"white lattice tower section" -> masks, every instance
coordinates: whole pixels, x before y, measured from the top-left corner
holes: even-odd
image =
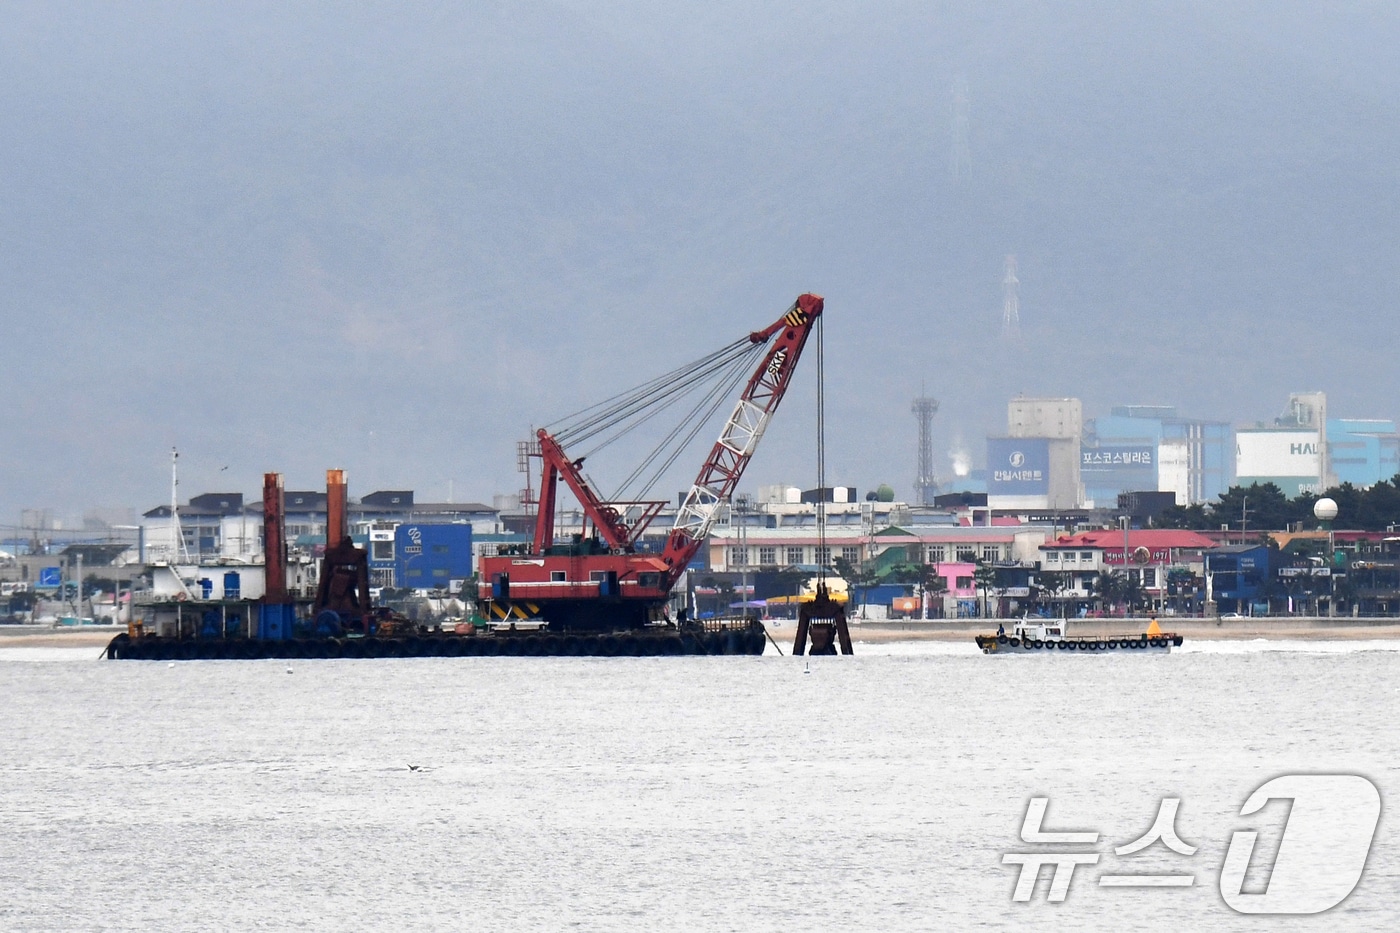
[[[1002,331],[1003,336],[1012,337],[1018,336],[1020,330],[1019,307],[1019,279],[1017,273],[1017,260],[1015,255],[1006,255],[1003,283],[1003,308]]]
[[[725,450],[730,469],[742,469],[754,452],[771,418],[772,411],[747,399],[740,399],[720,435],[717,446]],[[703,538],[709,531],[727,494],[722,484],[704,485],[694,484],[682,504],[672,529],[686,531],[692,539]],[[722,478],[727,479],[727,474],[718,474]]]

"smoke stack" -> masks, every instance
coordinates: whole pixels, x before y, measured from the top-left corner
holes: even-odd
[[[348,535],[347,512],[347,488],[344,470],[332,469],[327,471],[327,522],[326,549],[330,550],[339,546]]]
[[[279,473],[266,473],[264,477],[263,505],[264,511],[265,603],[281,603],[287,600],[286,579],[286,550],[283,476]]]

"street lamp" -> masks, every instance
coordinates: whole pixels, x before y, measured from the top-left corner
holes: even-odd
[[[1123,531],[1123,547],[1122,570],[1124,585],[1126,588],[1129,577],[1129,562],[1130,558],[1129,541],[1129,536],[1130,516],[1126,514],[1118,517]],[[1129,610],[1125,606],[1125,615]],[[1126,589],[1125,591],[1125,604],[1126,602]]]
[[[749,610],[750,592],[748,584],[748,574],[751,563],[749,559],[747,540],[748,516],[753,509],[753,500],[750,495],[741,493],[734,497],[732,501],[732,508],[738,519],[738,537],[740,552],[742,554],[740,592],[740,600],[744,605],[744,615]]]
[[[1332,523],[1339,511],[1337,503],[1329,497],[1324,497],[1316,501],[1313,511],[1315,516],[1326,530],[1328,535],[1327,561],[1329,585],[1329,616],[1335,616],[1335,587],[1334,562],[1335,544],[1333,527]]]

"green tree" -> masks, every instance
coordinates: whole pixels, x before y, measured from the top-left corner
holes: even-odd
[[[1118,571],[1106,570],[1096,575],[1092,585],[1092,592],[1099,599],[1101,609],[1107,611],[1114,605],[1118,604],[1122,599],[1126,583],[1126,576]]]
[[[1133,574],[1125,574],[1122,586],[1122,599],[1129,612],[1136,610],[1146,601],[1146,592],[1141,583],[1140,576]]]
[[[1242,512],[1247,507],[1247,528],[1259,532],[1283,530],[1300,523],[1305,529],[1317,526],[1312,507],[1323,495],[1336,501],[1339,511],[1336,528],[1379,531],[1400,523],[1400,473],[1393,477],[1363,489],[1347,483],[1329,488],[1322,494],[1304,493],[1290,500],[1273,483],[1254,484],[1249,487],[1236,486],[1221,494],[1216,502],[1206,505],[1174,506],[1165,510],[1158,518],[1158,524],[1164,527],[1214,531],[1224,524],[1237,531],[1241,528]]]
[[[32,589],[15,593],[8,597],[8,613],[12,615],[32,611],[38,599],[37,594]]]
[[[863,564],[855,565],[841,557],[836,557],[832,563],[835,574],[847,583],[848,594],[854,596],[858,589],[860,593],[862,611],[864,607],[867,589],[876,581],[877,577],[873,569],[867,567]]]
[[[1234,486],[1220,495],[1217,502],[1211,505],[1209,511],[1211,527],[1227,525],[1236,530],[1242,529],[1242,521],[1246,523],[1245,529],[1251,528],[1259,531],[1283,529],[1296,519],[1296,508],[1274,483],[1255,483],[1247,487]]]
[[[982,614],[985,618],[988,614],[987,594],[995,585],[995,571],[992,565],[978,561],[973,575],[975,587],[982,593]]]
[[[1156,522],[1160,527],[1177,529],[1198,530],[1209,530],[1211,518],[1207,513],[1205,504],[1198,503],[1184,506],[1172,506],[1164,510],[1158,517]]]
[[[1049,598],[1052,606],[1057,602],[1058,594],[1066,588],[1068,584],[1067,575],[1060,572],[1043,572],[1036,575],[1038,596],[1042,595]]]
[[[948,591],[947,580],[938,573],[936,564],[926,564],[922,566],[923,574],[920,582],[928,600],[939,597]]]

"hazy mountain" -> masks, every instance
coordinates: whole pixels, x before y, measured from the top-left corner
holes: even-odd
[[[153,505],[165,499],[168,448],[181,447],[185,492],[258,489],[262,470],[283,469],[293,487],[319,486],[324,467],[348,467],[353,493],[413,486],[422,498],[481,498],[518,488],[513,443],[530,429],[769,323],[804,289],[826,295],[830,478],[865,488],[886,480],[909,495],[916,437],[908,403],[922,385],[942,401],[940,437],[959,432],[980,458],[981,435],[1004,428],[1005,399],[1013,393],[1081,395],[1091,416],[1117,402],[1171,403],[1194,415],[1244,421],[1273,416],[1291,389],[1324,388],[1339,415],[1395,417],[1397,177],[1400,172],[1400,16],[1391,5],[1238,7],[1218,4],[708,4],[689,14],[663,3],[506,2],[451,5],[120,4],[7,5],[0,50],[0,303],[6,323],[0,349],[0,517],[26,506]],[[812,367],[808,364],[745,483],[812,480]],[[998,340],[1003,258],[1019,257],[1023,339]],[[969,170],[954,178],[952,99],[955,81],[966,81]],[[699,464],[699,451],[676,474],[679,489]]]

